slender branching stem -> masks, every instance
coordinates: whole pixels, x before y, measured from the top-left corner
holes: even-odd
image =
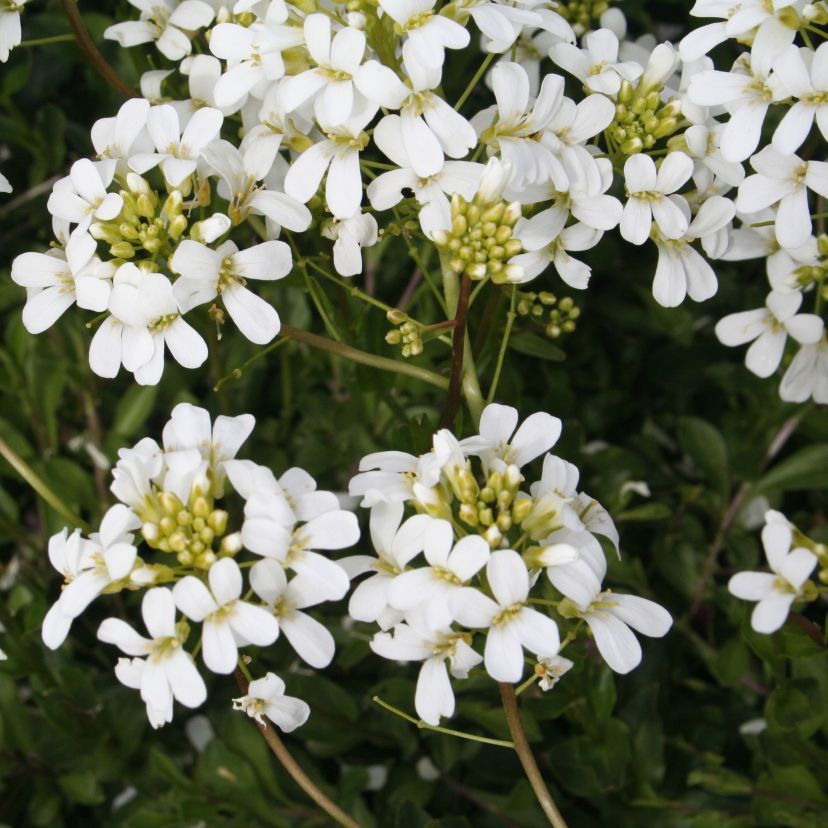
[[[508,683],[499,683],[499,687],[504,710],[511,735],[515,744],[515,749],[528,780],[545,815],[554,828],[567,828],[567,824],[558,809],[543,779],[529,744],[523,727],[513,686]]]
[[[137,97],[135,90],[122,80],[98,49],[85,26],[82,19],[77,6],[77,0],[63,0],[64,9],[75,38],[79,46],[95,69],[107,82],[111,86],[125,98]]]
[[[454,325],[452,341],[452,353],[448,392],[444,411],[440,425],[444,428],[452,425],[460,405],[466,338],[466,327],[471,286],[471,278],[464,272],[457,285],[457,276],[444,267],[444,283],[448,308],[454,308]]]
[[[257,723],[257,727],[273,753],[288,773],[317,806],[338,824],[347,828],[360,828],[360,824],[341,809],[313,782],[296,761],[273,727],[266,723]],[[248,693],[249,681],[241,669],[237,668],[235,672],[235,676],[240,689],[243,694]]]

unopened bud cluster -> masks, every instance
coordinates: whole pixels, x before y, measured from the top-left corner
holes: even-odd
[[[229,516],[226,511],[214,508],[211,494],[203,494],[199,486],[194,486],[187,504],[183,504],[175,494],[164,490],[153,497],[148,497],[143,508],[138,511],[139,517],[144,521],[141,531],[143,538],[151,548],[164,552],[175,554],[179,563],[184,566],[192,566],[199,569],[208,569],[219,557],[236,554],[241,548],[239,533],[226,534]]]
[[[402,356],[406,358],[421,355],[424,349],[424,344],[421,336],[422,326],[399,309],[388,310],[387,317],[388,321],[395,327],[386,334],[385,339],[389,345],[401,345]]]
[[[574,332],[576,325],[576,321],[580,315],[580,309],[571,297],[564,297],[559,300],[555,295],[549,292],[543,291],[539,293],[529,292],[520,292],[516,308],[519,316],[528,317],[544,325],[545,336],[556,339],[565,334]]]
[[[433,235],[436,246],[447,255],[450,268],[458,274],[468,274],[471,279],[478,281],[488,277],[495,283],[501,284],[519,276],[516,266],[507,264],[508,260],[522,251],[522,244],[513,234],[514,226],[521,214],[520,202],[510,202],[500,199],[490,201],[480,191],[470,203],[456,192],[451,199],[451,229],[447,231],[436,231]]]
[[[617,97],[615,118],[609,128],[609,134],[617,146],[619,153],[624,156],[630,156],[652,148],[656,142],[673,134],[677,129],[681,121],[681,103],[678,98],[662,105],[659,86],[655,88],[642,77],[635,86],[627,80],[623,80]]]
[[[131,260],[144,251],[154,257],[170,255],[173,251],[170,241],[179,239],[188,227],[187,218],[182,214],[183,196],[181,190],[173,190],[162,203],[159,194],[153,190],[145,179],[131,172],[127,177],[127,188],[120,191],[123,202],[122,210],[113,221],[92,223],[89,233],[97,240],[110,244],[109,252],[115,259]]]
[[[580,36],[586,32],[598,28],[597,24],[602,14],[610,8],[609,0],[564,0],[555,6],[555,12],[568,21],[576,35]]]

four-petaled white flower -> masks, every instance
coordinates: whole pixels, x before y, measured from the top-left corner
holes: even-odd
[[[817,558],[813,553],[802,547],[792,548],[793,538],[791,527],[787,522],[773,521],[766,524],[762,532],[762,541],[767,560],[772,572],[741,572],[732,576],[728,584],[729,591],[738,598],[757,602],[751,616],[751,625],[757,632],[769,634],[778,630],[785,622],[793,602],[802,596],[802,588],[817,563]]]
[[[142,604],[142,617],[151,638],[142,636],[123,620],[116,618],[106,618],[99,627],[97,634],[101,641],[115,645],[125,654],[133,657],[132,662],[122,658],[116,669],[116,676],[127,686],[139,689],[152,725],[158,727],[171,720],[173,699],[190,708],[198,707],[207,699],[206,687],[189,653],[183,648],[185,635],[176,625],[173,592],[166,587],[155,587],[146,591]]]
[[[522,678],[524,667],[523,648],[540,657],[552,658],[557,655],[560,645],[559,629],[552,619],[529,606],[527,602],[530,587],[529,574],[520,555],[512,549],[501,549],[492,553],[486,565],[486,575],[494,600],[473,587],[464,587],[451,593],[449,600],[450,609],[455,619],[462,625],[472,629],[483,629],[487,631],[484,653],[484,664],[489,675],[498,682],[516,683]]]
[[[227,674],[235,669],[238,658],[238,647],[250,644],[265,646],[273,643],[279,635],[279,626],[272,614],[263,607],[251,604],[241,599],[243,585],[241,571],[237,563],[231,558],[223,558],[213,564],[208,571],[209,590],[202,580],[194,576],[187,576],[176,583],[173,592],[176,605],[183,614],[195,622],[202,623],[202,652],[205,665],[213,672]]]

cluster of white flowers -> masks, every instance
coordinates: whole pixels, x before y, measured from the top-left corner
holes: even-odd
[[[130,449],[122,449],[113,472],[112,492],[120,502],[107,510],[98,532],[85,539],[78,530],[53,535],[49,544],[49,560],[66,581],[59,598],[43,620],[43,641],[53,650],[64,642],[73,621],[100,595],[145,588],[141,611],[148,638],[119,618],[106,618],[98,628],[98,639],[117,646],[128,658],[121,658],[114,672],[125,686],[139,689],[151,724],[157,728],[172,720],[174,699],[189,707],[198,707],[206,699],[206,687],[194,661],[199,650],[205,667],[214,673],[231,674],[239,662],[239,647],[272,645],[282,633],[304,662],[321,669],[333,658],[334,642],[329,630],[303,610],[345,596],[350,584],[344,569],[320,552],[353,546],[360,536],[356,516],[342,509],[334,493],[317,490],[315,482],[305,471],[293,467],[277,480],[270,470],[251,461],[234,459],[255,424],[252,416],[218,417],[213,424],[206,410],[184,403],[177,405],[163,433],[163,448],[147,437]],[[284,696],[284,682],[270,674],[250,684],[249,695],[238,701],[249,714],[260,720],[262,713],[287,731],[303,724],[309,713],[306,703]],[[232,531],[230,514],[219,502],[227,495],[227,482],[244,502],[244,523]],[[241,550],[252,552],[256,559],[237,563]],[[140,558],[136,533],[140,534],[147,548]],[[249,591],[244,586],[243,570],[249,572]]]
[[[573,664],[559,653],[588,628],[601,655],[614,672],[627,673],[641,662],[641,647],[631,629],[655,638],[665,635],[673,622],[668,612],[651,600],[603,589],[606,561],[598,535],[618,550],[618,534],[610,517],[599,503],[578,489],[578,469],[550,452],[561,432],[560,420],[542,412],[531,415],[518,427],[519,413],[513,408],[493,403],[484,409],[478,435],[459,441],[445,428],[434,435],[432,451],[418,457],[391,450],[364,457],[349,489],[370,511],[370,532],[375,554],[354,556],[341,561],[352,577],[369,574],[352,592],[348,610],[353,619],[380,625],[370,645],[377,654],[392,660],[422,662],[414,703],[419,716],[432,726],[455,711],[450,677],[463,678],[481,662],[489,676],[499,682],[518,683],[524,675],[524,649],[537,658],[534,676],[546,690]],[[524,475],[525,467],[544,454],[541,479],[530,482]],[[482,657],[474,648],[475,637],[485,637]],[[407,507],[416,513],[404,519]]]
[[[816,543],[802,533],[780,512],[769,509],[765,515],[765,523],[761,535],[764,551],[771,572],[741,572],[732,576],[728,584],[729,591],[737,598],[757,602],[751,616],[751,626],[758,632],[768,634],[775,632],[783,626],[794,603],[812,601],[819,597],[819,587],[809,579],[818,564],[820,568],[819,581],[823,583],[828,575],[828,551],[824,544]]]
[[[14,263],[13,278],[30,292],[24,321],[31,332],[46,329],[71,303],[106,315],[93,339],[89,362],[101,376],[114,376],[122,363],[143,384],[159,380],[165,343],[177,361],[191,368],[206,360],[206,346],[182,315],[220,297],[225,309],[210,305],[210,315],[221,325],[226,311],[251,342],[267,343],[280,331],[277,311],[246,287],[248,279],[282,279],[293,267],[289,246],[275,240],[282,227],[300,233],[319,220],[323,236],[333,240],[333,265],[342,276],[361,271],[363,250],[417,217],[424,242],[438,245],[456,271],[496,282],[525,283],[551,267],[570,288],[587,288],[592,269],[570,253],[590,251],[614,227],[632,245],[654,244],[658,255],[652,295],[664,307],[711,298],[719,284],[708,258],[766,257],[773,290],[766,309],[724,320],[718,331],[728,345],[768,332],[751,350],[748,366],[768,376],[780,363],[787,330],[802,346],[781,384],[783,399],[824,401],[828,392],[828,344],[820,320],[787,319],[795,300],[807,294],[822,302],[828,240],[815,238],[812,211],[828,193],[828,163],[821,161],[828,132],[828,43],[812,49],[809,33],[828,22],[828,6],[799,0],[697,0],[690,14],[718,19],[688,34],[679,45],[629,37],[623,13],[603,3],[558,4],[539,2],[384,0],[358,6],[335,2],[318,11],[280,0],[240,1],[231,7],[197,0],[136,3],[141,20],[116,23],[105,34],[125,47],[152,42],[178,68],[153,70],[142,77],[143,99],[130,101],[91,131],[99,161],[80,160],[56,187],[48,206],[55,219],[56,249],[47,254],[24,254]],[[496,102],[468,118],[461,111],[475,85],[453,106],[442,94],[443,69],[453,50],[472,49],[471,22],[479,29],[487,63],[498,56],[485,78]],[[226,235],[252,215],[265,242],[240,252]],[[716,70],[706,52],[726,40],[747,46],[729,71]],[[762,149],[762,127],[770,107],[784,116]],[[568,75],[581,85],[574,99],[564,94]],[[191,97],[171,101],[164,92],[185,87]],[[541,58],[547,56],[560,71],[541,73]]]

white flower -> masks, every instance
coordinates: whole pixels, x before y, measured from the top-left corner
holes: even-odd
[[[13,191],[10,183],[6,176],[0,173],[0,194],[9,193]]]
[[[136,381],[142,384],[157,384],[163,372],[165,344],[175,359],[184,367],[197,368],[207,359],[207,347],[203,339],[182,317],[174,297],[172,285],[166,277],[157,273],[142,273],[133,263],[127,263],[118,268],[108,306],[112,315],[102,322],[90,345],[89,359],[92,370],[100,376],[110,378],[116,376],[121,364],[135,375]]]
[[[132,511],[122,504],[115,504],[104,515],[99,531],[88,540],[82,538],[77,530],[68,536],[66,529],[50,538],[48,551],[50,560],[55,569],[63,575],[66,582],[59,598],[44,618],[42,632],[43,641],[51,649],[56,649],[64,641],[73,621],[87,608],[92,601],[112,584],[127,578],[133,567],[137,554],[131,533],[140,527],[141,521]]]
[[[172,592],[163,586],[147,590],[142,603],[143,620],[151,638],[142,637],[128,623],[116,618],[106,618],[99,627],[97,633],[99,640],[118,646],[121,651],[134,658],[132,662],[121,660],[116,671],[118,678],[128,686],[140,689],[141,697],[146,704],[149,718],[155,728],[172,719],[173,698],[191,709],[200,706],[206,699],[206,687],[189,653],[183,649],[184,640],[175,623],[175,605]]]
[[[808,188],[823,196],[828,196],[828,162],[818,161],[805,161],[796,155],[782,155],[772,146],[767,146],[749,160],[756,173],[748,177],[740,185],[736,203],[737,210],[741,213],[757,212],[778,202],[775,224],[775,234],[780,245],[786,248],[794,248],[804,244],[811,233],[812,225],[807,194]]]
[[[555,686],[562,676],[566,674],[574,666],[574,662],[559,655],[552,658],[539,658],[535,672],[540,675],[539,685],[544,692],[550,690]]]
[[[233,700],[233,709],[242,711],[254,719],[261,725],[265,724],[263,717],[266,717],[284,732],[291,732],[305,723],[310,715],[310,708],[303,700],[285,695],[285,682],[272,672],[268,672],[265,677],[250,682],[246,695]]]
[[[553,181],[557,190],[564,191],[568,189],[568,178],[564,169],[552,150],[539,140],[560,110],[563,100],[564,81],[560,75],[549,74],[544,78],[536,101],[530,105],[530,85],[527,73],[520,64],[500,61],[492,71],[491,79],[497,105],[477,114],[472,121],[480,134],[480,140],[488,146],[490,153],[497,150],[503,160],[511,164],[516,181],[521,185]]]
[[[47,203],[47,208],[53,216],[78,225],[75,232],[85,232],[94,218],[103,221],[113,220],[120,213],[123,203],[122,197],[117,193],[107,193],[106,189],[112,181],[116,168],[116,162],[112,160],[93,162],[88,159],[80,159],[72,165],[69,177],[56,183]]]
[[[139,152],[148,152],[152,150],[152,142],[145,129],[147,117],[150,107],[150,102],[143,98],[131,98],[122,105],[115,117],[100,119],[93,124],[91,131],[91,140],[99,157],[113,159],[118,162],[117,172],[122,175],[127,173],[127,163],[130,156]]]
[[[720,196],[711,196],[704,202],[696,215],[679,238],[662,238],[658,231],[653,235],[659,254],[653,285],[653,296],[658,303],[665,307],[679,306],[687,294],[693,301],[702,302],[714,295],[718,287],[716,276],[711,266],[690,244],[694,241],[701,238],[703,246],[709,246],[708,241],[727,228],[735,213],[734,202]],[[685,214],[685,218],[689,218],[689,207],[683,202],[679,202],[679,206]],[[728,239],[725,232],[723,248],[726,248]]]
[[[672,617],[664,608],[650,600],[631,595],[618,594],[611,591],[593,592],[588,601],[571,589],[556,584],[559,590],[575,603],[579,615],[588,624],[600,653],[611,669],[617,673],[626,674],[640,663],[642,655],[641,646],[630,628],[650,637],[664,637],[672,624]]]
[[[792,603],[802,596],[802,587],[817,563],[817,557],[803,547],[791,549],[793,537],[790,525],[782,522],[768,522],[762,532],[762,541],[768,563],[773,573],[757,572],[742,572],[732,576],[728,584],[728,590],[738,598],[758,602],[751,615],[751,625],[757,632],[769,634],[779,629],[785,622]]]
[[[358,212],[362,197],[362,181],[358,154],[367,146],[369,139],[364,130],[379,107],[365,98],[356,102],[351,116],[340,124],[320,124],[328,137],[318,142],[303,152],[292,164],[285,178],[284,185],[286,193],[304,203],[310,200],[316,193],[327,170],[325,197],[329,211],[338,219],[349,218]]]
[[[449,598],[452,592],[467,585],[486,563],[490,555],[489,545],[480,535],[469,535],[454,543],[454,532],[450,522],[439,519],[430,522],[426,529],[423,542],[424,555],[429,565],[404,571],[393,579],[388,590],[388,603],[395,609],[405,612],[417,609],[426,627],[435,630],[450,626],[453,620],[449,607]]]
[[[259,153],[251,152],[243,154],[226,140],[216,140],[204,150],[202,157],[219,178],[218,193],[229,201],[228,214],[234,224],[240,223],[250,213],[266,216],[267,220],[278,228],[282,226],[294,232],[301,232],[307,229],[311,221],[311,214],[305,206],[287,194],[254,184],[266,176],[272,162],[272,157],[263,158]]]
[[[643,244],[649,236],[654,219],[662,236],[668,239],[679,239],[687,229],[689,223],[679,201],[681,196],[671,195],[682,186],[692,174],[693,162],[684,152],[671,152],[664,158],[657,172],[654,161],[650,157],[640,153],[632,156],[625,161],[624,176],[628,197],[620,223],[620,232],[623,238],[634,244]]]
[[[483,410],[480,420],[479,434],[459,441],[464,454],[481,457],[485,469],[494,468],[503,472],[508,464],[521,468],[552,448],[560,436],[562,428],[561,420],[542,411],[529,415],[518,428],[519,413],[515,407],[492,403]]]
[[[16,0],[4,4],[0,9],[0,62],[6,62],[12,49],[21,44],[22,33],[20,19],[20,13],[27,0]]]
[[[361,252],[363,248],[373,246],[378,241],[378,226],[375,218],[369,213],[358,213],[351,217],[341,220],[334,220],[324,227],[322,231],[323,235],[334,240],[333,251],[333,260],[336,271],[343,276],[354,276],[362,271],[362,257]]]
[[[209,25],[216,14],[211,5],[201,0],[185,0],[179,3],[175,0],[128,0],[132,5],[141,11],[140,20],[118,23],[107,28],[104,32],[104,37],[116,41],[123,47],[129,47],[155,41],[160,52],[172,61],[178,61],[190,53],[192,46],[187,32],[193,32]]]
[[[27,301],[22,314],[24,326],[31,334],[38,334],[50,327],[71,305],[77,303],[79,307],[99,312],[106,310],[110,294],[114,266],[109,263],[102,263],[95,254],[96,243],[88,233],[77,231],[70,236],[64,252],[54,251],[49,254],[29,252],[17,256],[12,263],[11,276],[15,283],[27,288]]]
[[[314,550],[338,550],[354,545],[359,539],[360,533],[356,516],[351,512],[334,507],[315,515],[300,525],[294,525],[295,519],[287,497],[282,493],[252,495],[245,504],[245,519],[241,532],[242,545],[255,554],[277,561],[283,566],[318,583],[326,596],[325,600],[338,600],[348,592],[349,579],[340,565]],[[236,482],[235,468],[231,473],[231,481]]]
[[[461,49],[467,46],[470,40],[470,34],[461,25],[445,16],[433,13],[436,0],[379,0],[379,7],[392,18],[407,37],[403,45],[403,56],[406,62],[412,65],[417,64],[425,72],[432,66],[443,66],[446,48]]]
[[[341,29],[331,38],[331,19],[326,14],[315,13],[307,16],[304,22],[305,43],[312,59],[316,66],[285,79],[279,87],[278,98],[285,112],[291,112],[313,99],[316,118],[321,124],[342,125],[351,115],[357,93],[354,87],[354,76],[363,58],[366,46],[365,33],[349,26]]]
[[[213,487],[217,497],[222,495],[227,463],[233,460],[241,446],[251,433],[256,420],[250,413],[233,417],[218,415],[213,425],[208,411],[188,403],[180,403],[172,410],[170,419],[163,428],[163,441],[164,451],[168,455],[174,452],[198,449],[203,459],[209,462],[213,477]]]
[[[599,29],[588,32],[584,38],[585,49],[579,49],[570,43],[557,43],[550,48],[549,53],[554,63],[581,80],[589,90],[613,96],[618,93],[623,79],[632,82],[639,78],[643,72],[643,67],[632,61],[618,63],[618,37],[608,29]]]
[[[222,558],[211,566],[208,573],[209,590],[202,580],[194,576],[186,576],[175,584],[173,594],[177,608],[195,622],[203,622],[202,633],[203,659],[206,666],[215,673],[230,674],[237,665],[238,647],[247,645],[266,646],[273,643],[279,635],[279,625],[268,610],[241,600],[243,586],[242,575],[238,565],[232,558]]]
[[[438,725],[441,716],[451,717],[456,706],[445,661],[449,660],[449,668],[454,678],[466,678],[470,669],[478,665],[483,659],[471,648],[464,635],[450,630],[432,630],[410,621],[394,626],[393,634],[381,632],[376,634],[370,642],[371,650],[385,658],[398,661],[422,661],[415,693],[415,709],[422,720],[434,726]]]
[[[196,161],[205,147],[218,137],[224,117],[219,110],[208,107],[201,108],[194,113],[182,131],[177,111],[169,103],[151,108],[148,113],[146,127],[157,149],[157,153],[138,153],[129,157],[129,166],[141,175],[159,164],[166,179],[173,187],[177,187],[196,171]]]
[[[585,289],[588,285],[592,269],[584,263],[571,257],[567,251],[579,251],[592,249],[603,236],[603,231],[579,222],[568,227],[563,227],[568,217],[568,210],[553,208],[540,212],[528,219],[521,219],[515,228],[515,234],[527,252],[519,254],[511,259],[509,263],[519,266],[522,272],[520,283],[525,283],[537,277],[552,263],[561,279],[569,286],[578,289]],[[620,203],[612,199],[620,210]]]
[[[484,168],[482,164],[463,161],[444,161],[440,152],[440,164],[436,172],[425,177],[418,174],[406,147],[403,118],[396,115],[388,115],[375,126],[373,138],[377,147],[401,169],[382,173],[367,186],[367,195],[374,210],[388,210],[404,198],[403,190],[410,190],[421,207],[419,219],[424,232],[430,237],[435,230],[448,230],[451,222],[449,195],[457,192],[468,201],[473,198],[478,189]]]
[[[828,340],[823,336],[819,342],[802,346],[792,360],[780,384],[779,392],[782,399],[789,402],[805,402],[810,396],[819,404],[828,404]]]
[[[755,150],[760,140],[762,126],[771,102],[780,96],[771,86],[768,76],[769,68],[762,73],[743,55],[736,62],[730,72],[707,70],[693,75],[687,93],[689,100],[700,106],[710,107],[724,104],[731,113],[730,119],[721,132],[721,149],[723,158],[730,162],[741,162],[748,158]]]
[[[330,589],[314,578],[306,575],[297,576],[289,581],[282,566],[274,560],[264,559],[254,564],[250,571],[250,583],[252,588],[267,605],[272,618],[298,655],[311,666],[321,670],[332,661],[335,648],[333,636],[327,628],[302,610],[331,599]]]
[[[487,630],[484,661],[487,672],[495,681],[514,683],[521,679],[524,667],[523,647],[538,656],[551,658],[557,655],[560,645],[558,628],[554,621],[528,605],[529,574],[519,554],[512,549],[501,549],[492,553],[486,567],[487,580],[495,601],[473,587],[466,587],[452,592],[449,601],[452,614],[460,624],[469,628]]]
[[[269,84],[283,77],[285,68],[282,52],[303,43],[302,29],[286,23],[289,13],[287,5],[280,0],[276,0],[268,5],[264,20],[258,20],[248,27],[233,23],[220,23],[211,29],[210,49],[215,56],[228,62],[228,68],[214,88],[214,99],[219,107],[235,106],[243,100],[248,93],[264,92]]]
[[[215,250],[192,240],[184,240],[178,246],[170,262],[171,270],[183,276],[174,285],[173,291],[183,314],[195,307],[212,301],[220,295],[225,308],[241,332],[252,342],[265,345],[274,338],[280,329],[279,316],[273,307],[248,289],[246,283],[248,279],[273,281],[285,277],[292,269],[292,258],[289,246],[285,242],[272,240],[239,251],[233,241],[227,241]]]
[[[773,290],[766,299],[766,308],[732,314],[720,320],[716,326],[716,335],[723,344],[730,347],[753,342],[746,355],[746,367],[759,377],[768,377],[775,372],[781,361],[788,334],[801,344],[812,345],[820,340],[823,332],[823,321],[818,315],[797,313],[802,301],[802,293],[780,293]]]
[[[403,514],[403,503],[379,503],[371,509],[370,524],[370,534],[376,557],[368,555],[351,556],[339,562],[352,579],[366,572],[372,572],[371,576],[357,586],[351,595],[348,610],[350,616],[356,620],[370,622],[377,621],[384,630],[401,619],[402,613],[393,610],[390,605],[389,594],[394,578],[402,573],[409,562],[423,550],[427,529],[433,519],[425,515],[416,515],[401,523]]]
[[[807,137],[815,120],[824,139],[828,141],[828,44],[822,43],[816,50],[800,49],[792,45],[774,60],[774,79],[782,88],[786,96],[791,96],[798,99],[784,117],[774,132],[773,145],[780,153],[789,154],[796,152]]]

